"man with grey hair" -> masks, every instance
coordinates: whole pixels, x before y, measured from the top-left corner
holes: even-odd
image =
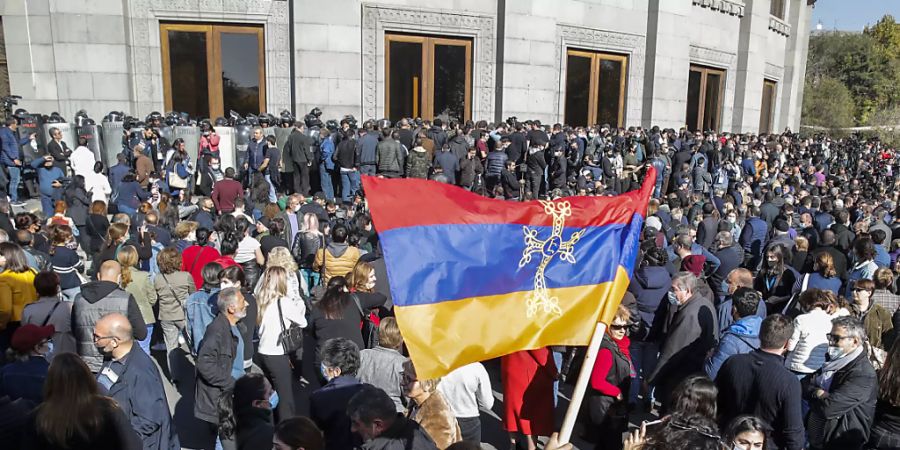
[[[725,279],[731,271],[737,268],[742,264],[744,257],[744,253],[743,248],[735,243],[733,235],[730,231],[721,231],[717,233],[713,242],[713,254],[719,259],[720,263],[719,267],[714,271],[709,280],[710,286],[716,296],[716,302],[717,304],[723,300],[726,292]]]
[[[239,289],[231,287],[220,290],[217,299],[218,314],[207,328],[197,353],[196,362],[196,379],[194,413],[195,417],[208,423],[212,432],[217,429],[219,419],[217,405],[222,394],[233,387],[235,380],[244,375],[243,336],[236,323],[246,316],[248,305]]]
[[[815,373],[809,375],[801,381],[804,398],[809,402],[810,410],[806,425],[810,449],[858,449],[863,447],[869,438],[873,423],[878,392],[878,382],[876,372],[869,360],[865,347],[867,336],[862,322],[850,316],[844,316],[833,319],[831,332],[827,334],[828,344],[827,362]]]
[[[679,272],[672,278],[672,287],[668,294],[669,305],[668,320],[665,328],[666,334],[663,340],[657,366],[649,378],[651,384],[657,387],[657,398],[661,399],[664,409],[667,408],[672,391],[683,379],[692,374],[703,370],[706,355],[715,348],[718,337],[718,328],[716,311],[711,302],[697,293],[699,279],[690,272]]]

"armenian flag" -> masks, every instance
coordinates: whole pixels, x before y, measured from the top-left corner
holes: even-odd
[[[656,177],[651,167],[640,190],[613,197],[570,197],[544,201],[516,202],[486,198],[454,186],[427,180],[363,177],[363,184],[373,221],[382,245],[397,321],[420,379],[440,377],[457,367],[519,351],[554,345],[587,345],[598,321],[610,323],[628,286],[637,255],[643,222]]]

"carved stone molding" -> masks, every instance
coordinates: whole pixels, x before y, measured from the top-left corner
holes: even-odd
[[[556,100],[558,121],[563,119],[565,92],[565,53],[568,47],[574,47],[596,51],[623,54],[628,56],[626,69],[627,75],[625,112],[624,121],[633,121],[639,119],[638,114],[643,94],[645,63],[646,38],[642,35],[603,30],[568,24],[557,24],[556,62],[557,66],[557,86],[559,86]]]
[[[745,9],[745,3],[740,0],[692,0],[693,5],[694,5],[706,8],[726,14],[739,17],[743,17]]]
[[[214,23],[245,23],[260,24],[264,26],[266,66],[266,94],[267,110],[273,111],[289,107],[290,90],[289,83],[284,82],[289,76],[288,56],[290,51],[289,40],[288,2],[272,0],[128,0],[126,8],[126,42],[130,48],[129,63],[133,81],[132,101],[137,110],[132,113],[143,114],[152,109],[162,110],[164,104],[159,29],[160,21],[169,20],[176,21]],[[148,75],[147,68],[161,68]]]
[[[791,25],[784,21],[773,16],[770,16],[769,20],[769,24],[768,28],[773,31],[779,34],[786,36],[790,36],[791,29]]]
[[[771,63],[766,63],[765,67],[764,74],[767,78],[770,78],[779,81],[783,78],[784,74],[784,68],[780,66],[775,65]]]
[[[473,37],[472,118],[490,118],[494,115],[495,61],[496,32],[494,16],[470,14],[454,10],[427,10],[396,7],[363,3],[362,8],[362,99],[363,117],[371,118],[383,116],[384,100],[384,31],[420,32],[430,34]]]
[[[692,62],[711,65],[729,69],[733,67],[737,58],[736,54],[714,49],[692,45],[690,47],[690,58]]]

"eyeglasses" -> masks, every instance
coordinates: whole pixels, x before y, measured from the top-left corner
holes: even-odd
[[[100,341],[104,339],[118,339],[117,337],[113,336],[102,336],[95,334],[93,334],[93,340],[95,343]]]
[[[852,292],[859,292],[868,291],[868,289],[862,288],[854,288],[853,287]]]
[[[845,339],[852,338],[852,336],[844,336],[828,333],[826,336],[829,343],[832,344],[836,344],[842,340]]]
[[[609,324],[609,329],[613,331],[620,331],[624,330],[629,326],[626,324],[611,324],[610,326]]]

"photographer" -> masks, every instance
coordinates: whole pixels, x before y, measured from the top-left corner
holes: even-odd
[[[53,156],[46,154],[43,158],[39,158],[34,160],[31,165],[36,171],[38,176],[41,206],[46,218],[54,215],[54,202],[60,199],[61,189],[68,180],[65,177],[62,169],[55,165]]]
[[[19,201],[18,196],[18,187],[21,179],[22,163],[23,159],[21,154],[20,147],[36,139],[36,134],[32,133],[27,137],[20,139],[16,139],[16,133],[18,126],[17,119],[10,117],[6,119],[4,127],[0,128],[0,145],[2,145],[2,149],[0,149],[0,162],[9,171],[9,186],[8,191],[11,205],[19,207],[24,206],[24,203]],[[0,183],[4,185],[7,183]]]

